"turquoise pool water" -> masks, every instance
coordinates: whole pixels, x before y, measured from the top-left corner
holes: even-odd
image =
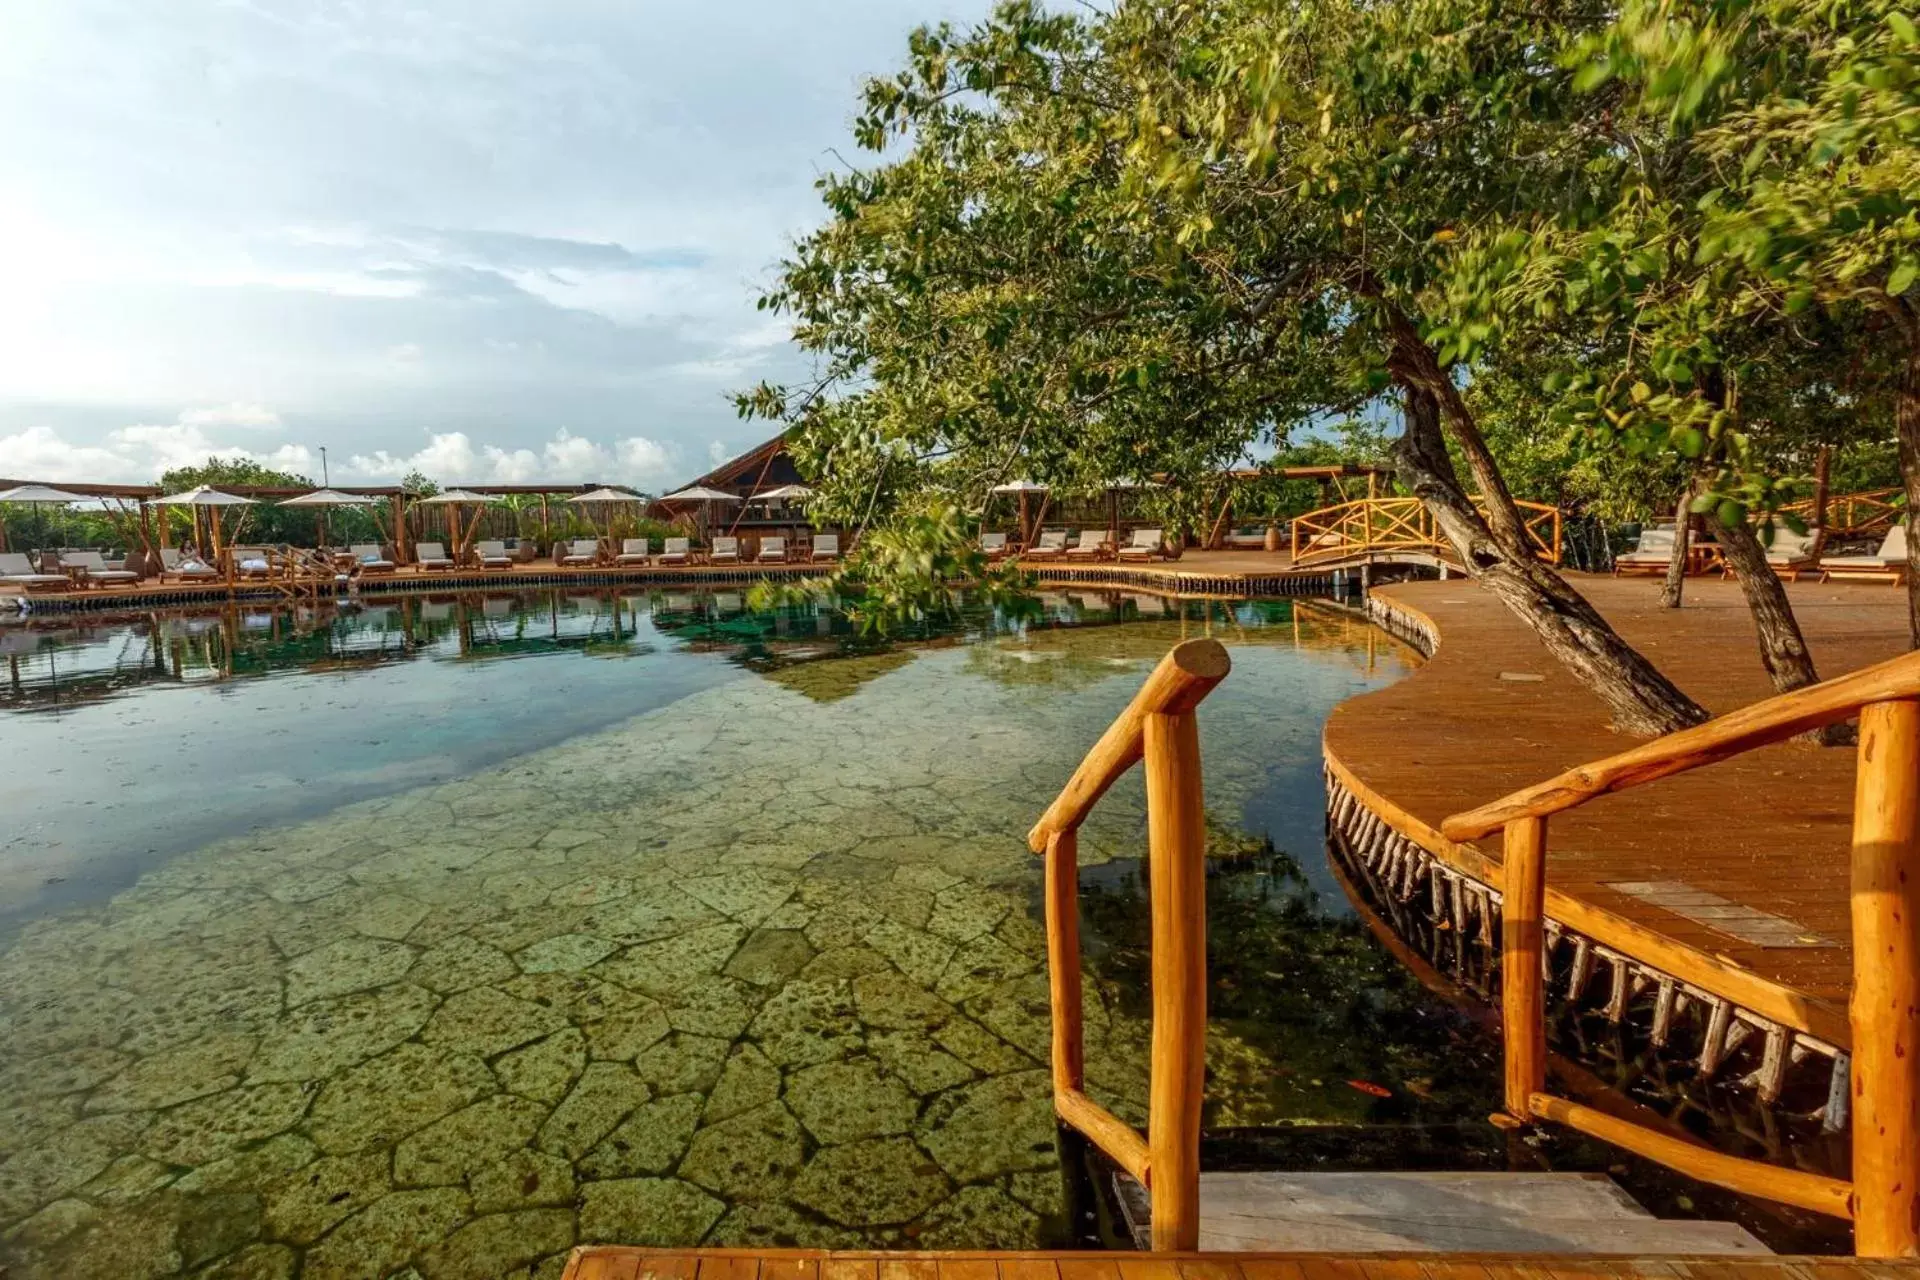
[[[1421,993],[1346,914],[1323,861],[1318,732],[1330,706],[1407,670],[1407,652],[1349,615],[1304,601],[1180,605],[1122,595],[1054,595],[882,645],[860,640],[830,613],[749,614],[739,596],[600,594],[401,601],[343,612],[166,615],[1,631],[10,661],[0,696],[0,883],[8,922],[0,973],[0,1230],[15,1274],[421,1276],[553,1275],[576,1240],[1028,1248],[1069,1238],[1047,1089],[1044,950],[1024,832],[1159,656],[1182,636],[1211,633],[1230,647],[1236,669],[1202,710],[1216,946],[1208,1121],[1216,1129],[1458,1116],[1486,1107]],[[1095,1096],[1138,1123],[1146,1096],[1142,792],[1136,776],[1115,787],[1086,829],[1089,1077]]]

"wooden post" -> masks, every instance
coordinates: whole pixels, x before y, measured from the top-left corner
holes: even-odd
[[[1920,700],[1895,700],[1868,704],[1861,711],[1851,861],[1851,908],[1854,973],[1850,1010],[1855,1251],[1862,1257],[1920,1257],[1920,862],[1915,858],[1920,827]]]
[[[1821,530],[1824,537],[1828,521],[1828,510],[1830,491],[1831,446],[1822,445],[1817,452],[1814,471],[1814,492],[1812,500],[1812,518],[1808,524]]]
[[[1152,1246],[1155,1251],[1195,1250],[1199,1242],[1199,1138],[1205,1066],[1206,996],[1205,831],[1197,721],[1191,709],[1172,714],[1152,713],[1144,722],[1144,760],[1148,808],[1150,897],[1152,913],[1151,997],[1153,1010],[1148,1141],[1152,1207]]]
[[[1530,1096],[1545,1089],[1544,971],[1543,966],[1544,887],[1546,820],[1538,817],[1519,817],[1505,826],[1503,861],[1502,956],[1502,999],[1504,1054],[1504,1095],[1507,1112],[1523,1121],[1531,1120]]]
[[[1079,948],[1077,890],[1077,828],[1055,833],[1049,840],[1045,858],[1045,914],[1052,1010],[1051,1059],[1053,1085],[1056,1096],[1067,1090],[1081,1090],[1084,1085],[1084,1062],[1081,970]]]
[[[408,544],[405,504],[405,494],[397,491],[391,498],[391,511],[392,533],[394,544],[394,556],[396,564],[406,564],[412,561]]]

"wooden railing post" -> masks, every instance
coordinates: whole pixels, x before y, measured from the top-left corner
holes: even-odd
[[[1077,884],[1077,829],[1069,829],[1050,836],[1045,856],[1045,911],[1052,1010],[1051,1027],[1051,1066],[1054,1092],[1084,1089],[1083,1009],[1078,927]]]
[[[1905,699],[1871,703],[1861,709],[1851,861],[1851,908],[1854,978],[1850,1008],[1854,1210],[1856,1254],[1868,1257],[1920,1257],[1920,857],[1920,701]]]
[[[1502,927],[1502,999],[1504,1055],[1504,1096],[1507,1112],[1520,1120],[1531,1121],[1531,1096],[1545,1090],[1544,972],[1543,968],[1546,822],[1542,817],[1518,817],[1506,824],[1504,837]]]
[[[1149,874],[1152,927],[1151,999],[1153,1012],[1148,1140],[1154,1251],[1194,1250],[1199,1246],[1199,1139],[1205,1068],[1206,996],[1205,829],[1197,719],[1191,709],[1147,716],[1144,725],[1144,757],[1149,829]]]

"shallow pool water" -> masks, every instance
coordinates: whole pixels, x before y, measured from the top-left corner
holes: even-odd
[[[16,1275],[426,1276],[553,1275],[576,1240],[1028,1248],[1069,1238],[1049,1100],[1044,950],[1024,832],[1160,655],[1183,635],[1214,634],[1236,664],[1200,716],[1213,849],[1214,979],[1208,1122],[1214,1128],[1458,1115],[1485,1102],[1450,1066],[1446,1031],[1422,1024],[1423,996],[1345,913],[1322,860],[1318,735],[1332,704],[1405,672],[1407,653],[1350,615],[1306,602],[1177,605],[1123,596],[1049,596],[1027,618],[989,612],[888,645],[860,640],[829,614],[748,615],[738,597],[613,596],[399,602],[380,612],[114,620],[18,643],[0,723],[10,935],[0,968],[0,1230]],[[1089,1090],[1123,1117],[1142,1121],[1146,1081],[1142,794],[1137,775],[1115,787],[1084,832]]]

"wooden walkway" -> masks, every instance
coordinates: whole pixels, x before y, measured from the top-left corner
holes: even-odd
[[[1776,745],[1554,818],[1548,874],[1550,916],[1599,943],[1734,1002],[1742,1009],[1845,1048],[1850,968],[1847,855],[1855,762],[1852,749]],[[1507,610],[1466,581],[1403,583],[1374,593],[1402,624],[1437,635],[1438,651],[1418,673],[1397,685],[1345,702],[1328,720],[1323,742],[1332,781],[1395,831],[1452,867],[1479,876],[1498,866],[1499,848],[1453,846],[1437,833],[1441,819],[1629,745],[1608,726],[1600,701],[1575,684]],[[1770,695],[1744,604],[1734,583],[1691,580],[1684,610],[1660,610],[1657,580],[1580,577],[1579,586],[1621,632],[1707,708],[1719,714]],[[1903,593],[1883,586],[1803,583],[1788,588],[1820,672],[1827,677],[1896,655],[1907,648]]]
[[[562,1280],[1643,1280],[1916,1280],[1920,1264],[1863,1261],[1840,1258],[1567,1258],[1464,1254],[1421,1257],[1381,1255],[1217,1253],[1176,1254],[1112,1253],[892,1253],[718,1249],[689,1251],[591,1246],[574,1251]]]

